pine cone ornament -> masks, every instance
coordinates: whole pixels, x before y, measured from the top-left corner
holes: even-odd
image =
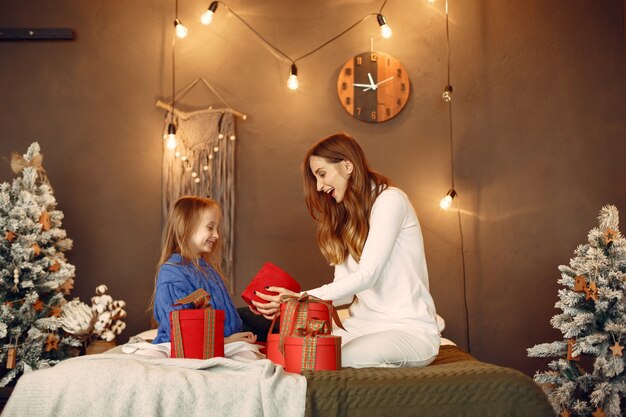
[[[96,317],[90,306],[76,299],[66,303],[63,309],[60,322],[63,329],[68,333],[80,339],[85,339],[90,336],[93,330]]]

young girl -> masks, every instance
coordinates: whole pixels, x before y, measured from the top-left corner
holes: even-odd
[[[221,219],[221,211],[216,201],[206,198],[185,195],[176,202],[168,219],[165,238],[159,263],[152,303],[154,310],[154,317],[158,323],[157,337],[153,340],[154,344],[170,342],[170,314],[171,310],[192,308],[191,304],[175,307],[171,306],[178,300],[201,288],[211,295],[211,307],[225,311],[224,335],[225,344],[238,341],[252,343],[256,342],[256,336],[250,332],[242,332],[242,321],[225,286],[220,273],[221,243],[218,232]]]
[[[434,303],[429,291],[428,275],[421,229],[414,210],[406,194],[397,188],[389,186],[389,180],[369,168],[364,154],[357,142],[346,134],[336,134],[321,141],[310,149],[304,160],[304,184],[305,200],[310,213],[317,223],[317,242],[323,255],[335,269],[334,282],[306,292],[319,298],[333,301],[335,305],[350,303],[350,316],[343,323],[347,331],[336,329],[332,333],[342,337],[342,365],[353,367],[386,366],[421,367],[433,361],[438,352],[440,338]],[[294,294],[282,288],[268,287],[269,291],[279,292],[276,297],[258,293],[267,303],[253,303],[267,319],[276,314],[281,294]]]

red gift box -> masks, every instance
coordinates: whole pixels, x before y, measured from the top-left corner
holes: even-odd
[[[297,281],[286,272],[277,266],[267,261],[262,267],[242,293],[241,296],[246,303],[251,307],[256,310],[251,301],[252,300],[263,303],[267,302],[256,295],[254,291],[269,295],[276,295],[276,293],[266,290],[265,287],[273,286],[278,287],[282,287],[297,293],[301,291],[301,286]]]
[[[214,357],[224,357],[224,310],[214,310],[210,305],[210,296],[204,289],[198,289],[186,297],[177,301],[173,306],[194,303],[195,309],[175,310],[170,312],[171,346],[171,358],[179,358],[208,359]]]
[[[285,357],[285,370],[289,372],[300,373],[304,371],[336,370],[341,369],[341,337],[327,334],[327,322],[320,320],[309,320],[304,328],[297,328],[295,334],[286,338],[284,347]]]
[[[312,298],[310,295],[306,303],[298,305],[298,309],[290,318],[287,312],[288,308],[288,302],[283,302],[280,306],[280,318],[281,328],[282,330],[288,320],[289,322],[285,329],[287,335],[292,335],[297,327],[302,327],[308,320],[322,320],[329,324],[328,327],[328,333],[332,333],[332,311],[335,309],[330,301],[324,301]]]
[[[285,360],[283,355],[280,351],[279,346],[280,338],[280,334],[273,334],[271,333],[267,335],[266,350],[266,354],[267,358],[276,364],[280,365],[285,367]]]
[[[321,332],[329,334],[332,330],[332,318],[338,326],[343,328],[331,302],[327,301],[323,301],[317,298],[304,294],[299,297],[284,297],[284,301],[280,307],[280,316],[277,316],[273,321],[267,337],[267,358],[273,362],[284,366],[286,365],[285,354],[285,341],[287,337],[293,335],[296,330],[300,328],[306,328],[307,322],[314,321],[320,321],[326,323]],[[280,334],[274,334],[272,333],[276,319],[280,319]]]

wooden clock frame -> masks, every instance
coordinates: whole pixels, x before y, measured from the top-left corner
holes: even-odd
[[[349,59],[340,70],[337,82],[337,93],[342,106],[349,114],[359,120],[371,123],[380,123],[389,120],[398,115],[405,106],[408,100],[410,92],[410,82],[406,70],[398,60],[390,55],[382,52],[364,52]]]

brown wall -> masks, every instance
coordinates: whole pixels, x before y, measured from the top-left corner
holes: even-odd
[[[602,204],[614,203],[626,217],[626,121],[626,84],[622,1],[450,1],[452,63],[455,183],[461,198],[472,353],[480,359],[532,372],[546,362],[526,358],[525,348],[561,337],[549,324],[557,294],[558,264],[567,263],[575,247],[584,242]],[[204,75],[232,106],[250,116],[238,124],[236,242],[236,286],[239,293],[265,260],[279,264],[309,288],[328,281],[333,275],[314,244],[314,226],[303,204],[300,174],[301,157],[314,141],[335,131],[346,131],[361,141],[373,167],[392,178],[409,195],[420,218],[424,233],[432,292],[440,313],[447,321],[445,336],[466,347],[459,231],[456,212],[441,212],[437,202],[449,187],[450,163],[447,108],[439,96],[446,82],[446,56],[444,2],[390,0],[383,11],[395,33],[389,41],[380,38],[374,18],[298,64],[301,88],[295,93],[285,87],[289,67],[222,6],[210,28],[201,27],[197,18],[210,2],[181,1],[179,15],[191,30],[190,37],[177,43],[177,87]],[[24,152],[30,141],[39,140],[45,154],[45,165],[65,219],[63,224],[76,246],[67,256],[77,268],[75,296],[90,297],[96,284],[107,283],[113,296],[129,302],[129,327],[121,340],[148,327],[148,315],[144,312],[152,287],[161,229],[160,197],[163,112],[154,106],[156,99],[168,99],[171,93],[171,41],[174,1],[63,1],[1,0],[0,27],[70,27],[77,33],[73,42],[0,42],[0,155],[8,157],[13,150]],[[377,11],[381,1],[258,2],[233,0],[227,4],[286,53],[296,58],[326,41],[369,12]],[[397,118],[377,126],[350,118],[339,104],[336,93],[337,72],[349,57],[369,49],[371,34],[377,49],[397,57],[408,70],[414,91],[406,108]],[[190,93],[186,104],[217,105],[217,99],[201,88]],[[0,163],[0,180],[10,179],[8,163]]]

